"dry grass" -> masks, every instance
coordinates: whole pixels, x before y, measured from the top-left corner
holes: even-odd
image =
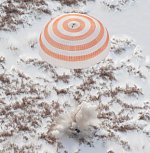
[[[131,39],[126,37],[121,38],[121,39],[118,37],[112,37],[111,44],[111,51],[116,54],[121,54],[125,52],[128,52],[129,50],[133,50],[136,46],[135,42]]]
[[[116,78],[113,72],[114,70],[115,69],[111,66],[106,66],[101,68],[99,73],[100,77],[104,78],[103,79],[112,81],[116,81]]]
[[[51,14],[51,12],[48,8],[48,7],[47,3],[43,0],[36,0],[38,1],[32,0],[21,0],[23,1],[17,0],[7,0],[0,4],[0,30],[11,31],[13,31],[17,29],[18,25],[21,25],[28,24],[28,20],[27,22],[26,17],[27,16],[32,14],[36,19],[41,13],[47,14]]]
[[[122,93],[129,96],[143,95],[142,91],[143,90],[139,88],[135,85],[131,87],[128,85],[127,84],[125,88],[117,87],[114,89],[112,89],[108,91],[106,91],[103,93],[101,94],[109,97],[113,97],[112,98],[117,96],[118,94],[122,94]]]
[[[114,151],[110,150],[106,153],[114,153]]]
[[[131,2],[135,2],[135,0],[118,0],[118,2],[116,3],[111,2],[113,1],[102,1],[101,3],[105,6],[111,10],[122,11],[124,7],[131,3]]]
[[[68,5],[68,6],[72,5],[76,5],[80,2],[86,3],[87,0],[54,0],[57,1],[61,1],[59,2],[63,5]]]
[[[114,141],[120,144],[125,151],[128,152],[132,146],[117,133],[127,133],[130,131],[138,131],[143,132],[144,127],[140,124],[144,119],[145,126],[149,124],[150,116],[148,112],[150,108],[150,101],[145,102],[141,101],[141,105],[132,104],[126,100],[122,99],[122,97],[126,97],[135,101],[140,98],[144,98],[144,92],[143,87],[136,79],[142,79],[144,75],[145,82],[147,81],[146,72],[142,72],[133,65],[130,64],[131,59],[121,62],[118,66],[114,60],[110,58],[98,64],[97,67],[86,69],[70,70],[68,74],[67,72],[59,74],[56,68],[45,62],[35,58],[19,59],[17,64],[18,68],[8,70],[6,65],[7,61],[6,57],[0,56],[0,62],[3,66],[5,71],[2,70],[0,74],[0,116],[1,114],[0,123],[1,125],[0,138],[3,148],[0,149],[0,152],[5,153],[14,151],[18,153],[23,152],[38,152],[41,146],[34,144],[29,145],[25,143],[34,138],[35,142],[43,140],[42,142],[50,144],[59,144],[57,152],[60,152],[62,146],[59,139],[49,134],[50,127],[52,127],[58,116],[71,109],[74,104],[78,105],[86,101],[92,104],[97,104],[98,108],[98,126],[91,127],[91,134],[89,137],[78,139],[80,145],[83,143],[92,147],[94,146],[93,140],[96,138],[97,140],[101,139],[105,144],[108,141]],[[126,45],[133,51],[136,46],[132,41],[126,44],[126,40],[124,41],[117,38],[113,44],[112,53],[119,57],[123,52],[118,54],[117,49],[124,44],[124,51],[126,51]],[[134,84],[128,83],[122,79],[121,82],[122,85],[119,84],[119,75],[123,73],[135,80]],[[16,137],[21,140],[23,139],[23,145],[21,148],[18,144],[10,142],[10,137],[12,140]],[[28,69],[29,67],[38,72],[35,77],[29,74]],[[142,58],[133,53],[133,58],[137,60]],[[78,83],[70,86],[70,85],[74,79]],[[113,110],[113,107],[118,108],[118,112]],[[135,119],[134,113],[137,114]],[[44,73],[45,77],[42,77]]]
[[[33,65],[38,68],[44,70],[42,71],[47,71],[45,72],[50,71],[55,73],[55,71],[53,67],[51,65],[44,61],[36,59],[37,58],[30,58],[26,59],[20,59],[20,62],[24,63],[28,65]]]
[[[68,90],[66,89],[60,89],[54,88],[57,94],[58,95],[63,94],[67,94],[68,92]]]
[[[5,148],[0,151],[0,153],[8,152],[23,153],[29,152],[32,153],[36,151],[34,150],[38,151],[41,146],[39,145],[30,145],[32,144],[22,146],[22,147],[16,144],[12,143],[7,143],[9,144],[6,144]]]
[[[40,138],[45,140],[46,141],[50,144],[55,144],[57,140],[56,139],[54,136],[46,134],[41,134],[41,137]]]
[[[70,76],[65,74],[61,75],[57,75],[57,73],[54,79],[55,79],[55,82],[57,82],[61,81],[65,83],[69,83],[69,80]]]

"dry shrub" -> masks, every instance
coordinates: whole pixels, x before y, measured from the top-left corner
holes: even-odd
[[[105,105],[104,105],[100,103],[99,106],[98,110],[99,112],[98,116],[100,123],[100,127],[101,131],[105,131],[103,135],[103,133],[99,134],[97,134],[96,132],[95,137],[97,137],[104,140],[104,141],[109,140],[114,140],[121,144],[124,149],[126,150],[130,150],[130,144],[122,139],[117,133],[118,132],[123,132],[134,131],[139,129],[139,127],[133,123],[128,124],[128,120],[129,122],[132,118],[132,116],[126,115],[128,111],[128,110],[125,112],[121,110],[119,114],[116,114],[116,112],[111,111],[111,104],[109,103]],[[114,102],[113,100],[113,102],[112,105]]]
[[[104,96],[113,97],[113,98],[117,96],[117,95],[121,93],[129,96],[143,95],[142,89],[138,88],[136,85],[132,86],[126,85],[126,86],[124,89],[123,87],[121,88],[120,86],[116,87],[113,89],[108,90],[103,92],[102,95]]]
[[[0,74],[0,81],[5,84],[10,84],[10,80],[9,75],[8,75],[4,73],[2,74]]]
[[[49,102],[49,104],[45,102],[41,102],[41,100],[30,97],[23,98],[21,102],[16,102],[7,106],[7,105],[4,104],[1,108],[0,106],[1,117],[0,122],[3,126],[4,130],[0,133],[0,137],[13,137],[13,135],[16,135],[21,132],[24,136],[26,135],[26,140],[27,139],[30,139],[30,135],[31,134],[32,136],[38,131],[36,130],[40,128],[43,126],[42,123],[46,118],[47,122],[47,130],[49,126],[48,123],[50,124],[55,117],[59,114],[61,114],[63,110],[58,102]],[[41,134],[42,135],[41,138],[44,139],[50,143],[52,143],[56,140],[55,138],[48,135],[43,136],[40,132],[39,135]],[[21,148],[16,148],[17,152],[19,150],[20,152]],[[33,144],[32,149],[36,150],[34,145]],[[4,118],[6,122],[3,122]],[[30,133],[30,134],[28,135],[25,134],[29,133]],[[7,128],[7,132],[5,131]],[[26,144],[22,145],[25,146],[25,145]],[[14,146],[11,147],[14,148]],[[5,148],[4,146],[3,150]],[[9,147],[8,151],[10,149]],[[8,144],[7,147],[8,149]]]
[[[111,42],[111,52],[112,52],[119,55],[120,54],[127,52],[129,51],[127,50],[133,50],[136,46],[135,42],[130,38],[126,37],[121,37],[123,38],[117,37],[112,37]]]
[[[63,94],[67,94],[69,92],[65,89],[60,89],[54,88],[57,94],[58,95]]]
[[[47,14],[51,14],[51,12],[48,8],[48,7],[47,3],[43,0],[36,0],[38,1],[32,0],[21,0],[23,1],[17,0],[7,0],[0,4],[0,30],[13,31],[15,31],[16,30],[18,25],[24,25],[25,23],[28,24],[28,22],[26,18],[27,15],[31,15],[31,13],[34,17],[35,19],[41,13]]]
[[[4,148],[0,150],[0,153],[5,153],[9,152],[13,153],[11,152],[20,153],[25,153],[29,152],[32,153],[36,151],[34,150],[38,151],[40,147],[40,145],[35,145],[31,144],[20,146],[19,144],[11,143],[6,143],[4,146]]]
[[[110,150],[106,153],[116,153],[114,151]]]
[[[50,144],[52,144],[56,143],[57,139],[53,136],[49,134],[41,134],[40,138],[45,140],[46,141]]]
[[[82,69],[74,69],[72,72],[75,77],[81,78],[82,73]]]
[[[0,56],[0,63],[5,63],[6,60],[4,56]]]
[[[136,69],[134,66],[128,65],[124,67],[128,70],[127,71],[130,75],[134,75],[144,79],[146,79],[146,76],[140,71],[142,70]]]
[[[55,73],[55,71],[52,66],[53,65],[51,65],[46,62],[42,60],[40,60],[36,58],[29,58],[27,59],[20,59],[20,63],[21,62],[28,65],[32,65],[39,68],[39,69],[43,69],[43,71],[47,71],[45,72],[49,71],[53,73]]]
[[[79,103],[81,103],[82,94],[78,91],[76,91],[73,95],[74,100],[78,102]]]
[[[143,120],[150,121],[150,113],[146,113],[142,112],[144,113],[138,113],[140,114],[139,119],[139,120]]]
[[[115,131],[125,132],[134,130],[138,129],[134,126],[132,125],[122,125],[120,126],[115,126],[113,127]]]
[[[86,11],[80,10],[67,10],[63,12],[66,13],[74,13],[87,14],[88,13],[86,9]]]
[[[111,68],[113,67],[106,67],[108,66],[104,67],[101,68],[99,73],[100,77],[104,78],[102,79],[113,81],[113,80],[116,81],[115,74],[114,76],[113,70],[115,70]]]
[[[105,6],[111,10],[113,10],[122,11],[124,7],[128,5],[130,3],[136,1],[134,0],[119,0],[116,2],[115,0],[114,2],[110,0],[106,1],[103,0],[101,3]]]
[[[54,78],[56,82],[61,81],[65,83],[69,83],[70,76],[65,74],[61,75],[58,75],[56,74],[55,78]]]
[[[135,84],[133,87],[131,87],[128,85],[126,85],[126,87],[124,91],[125,94],[130,95],[135,95],[135,94],[139,95],[143,95],[142,90],[141,92],[141,88],[140,90]]]
[[[41,99],[43,97],[47,97],[51,94],[50,93],[49,89],[47,89],[47,85],[42,85],[38,83],[37,83],[28,76],[22,72],[21,72],[17,70],[13,69],[12,72],[0,74],[0,82],[2,82],[2,85],[0,89],[0,92],[4,92],[3,93],[1,96],[1,97],[5,97],[5,95],[8,99],[11,98],[11,100],[14,99],[19,96],[29,94],[26,96],[31,97],[35,97],[39,99]]]
[[[63,5],[68,5],[68,6],[72,5],[76,5],[80,2],[86,3],[86,0],[54,0],[57,1],[61,1],[59,2]]]
[[[19,131],[30,131],[30,128],[27,126],[22,125],[18,126]]]
[[[89,141],[88,139],[84,138],[80,138],[79,141],[79,145],[80,145],[84,144],[85,146],[85,144],[89,146],[90,147],[94,147],[93,141]]]
[[[4,131],[0,133],[0,137],[9,137],[13,136],[13,131],[6,131],[8,132]]]
[[[48,132],[46,133],[55,122],[57,117],[67,110],[66,108],[71,109],[74,102],[78,105],[85,101],[90,103],[99,105],[98,112],[98,126],[91,129],[93,135],[88,139],[80,139],[79,143],[84,143],[93,147],[93,138],[98,140],[101,139],[105,142],[109,141],[113,141],[117,142],[126,150],[130,149],[130,145],[124,138],[120,133],[131,131],[138,131],[143,132],[143,128],[140,124],[141,120],[145,120],[146,127],[148,124],[150,119],[148,113],[143,113],[146,112],[150,109],[150,102],[145,102],[139,106],[134,103],[129,105],[128,101],[123,101],[124,95],[119,94],[124,94],[128,96],[133,96],[131,100],[135,101],[144,94],[142,89],[139,88],[139,81],[135,81],[135,85],[128,84],[127,86],[122,77],[121,83],[123,87],[119,86],[116,87],[118,77],[123,71],[119,72],[122,67],[130,71],[126,71],[123,73],[130,74],[133,78],[134,72],[138,73],[138,70],[134,67],[127,67],[124,61],[119,65],[112,61],[114,59],[108,59],[91,68],[80,70],[82,69],[71,70],[68,76],[65,72],[65,74],[61,75],[56,71],[56,69],[46,62],[33,58],[29,58],[27,59],[22,59],[17,63],[22,70],[7,71],[0,76],[0,83],[2,84],[2,88],[0,88],[0,113],[1,117],[0,122],[4,129],[2,132],[13,130],[13,134],[10,138],[14,139],[16,135],[22,136],[26,136],[26,140],[29,140],[35,138],[35,142],[40,141],[41,138],[51,144],[58,143],[56,138]],[[120,48],[124,43],[123,48],[129,47],[130,49],[135,46],[131,44],[118,39],[114,45]],[[29,67],[34,69],[38,72],[36,79],[28,76],[25,69]],[[16,151],[24,152],[24,148],[13,145],[10,147],[10,141],[7,146],[3,148],[2,152],[5,152],[5,148],[12,152],[9,148],[15,148],[14,150]],[[71,102],[66,100],[66,103],[60,103],[56,98],[60,99],[64,96],[75,98]],[[35,144],[31,147],[23,145],[27,152],[36,152],[36,146]],[[69,86],[69,82],[76,78],[78,83],[73,86]],[[57,88],[62,82],[65,83],[65,87]],[[2,146],[9,139],[5,138],[4,142],[2,142]],[[135,117],[134,113],[138,114],[139,118]],[[6,63],[2,57],[2,63]],[[44,73],[46,77],[42,77]],[[116,54],[115,56],[120,56]],[[118,111],[114,110],[118,109]]]
[[[96,83],[95,82],[93,79],[93,78],[88,77],[81,85],[76,88],[79,89],[85,92],[86,90],[90,90],[91,86]]]

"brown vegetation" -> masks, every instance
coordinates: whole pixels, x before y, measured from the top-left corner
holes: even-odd
[[[40,13],[51,14],[51,11],[48,9],[47,4],[44,0],[36,0],[38,1],[32,0],[21,0],[23,1],[17,0],[7,0],[1,4],[0,5],[0,30],[13,31],[17,29],[18,25],[21,25],[28,24],[28,22],[25,17],[26,16],[29,14],[31,14],[35,16],[39,15]]]
[[[68,5],[68,6],[72,5],[76,5],[80,2],[86,3],[87,0],[54,0],[57,1],[61,1],[59,2],[63,5]]]

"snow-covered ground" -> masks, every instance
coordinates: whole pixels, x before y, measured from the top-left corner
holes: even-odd
[[[93,4],[93,8],[95,9],[91,9],[89,13],[95,16],[98,16],[105,24],[108,28],[111,34],[112,35],[121,34],[128,35],[135,39],[138,44],[142,47],[144,52],[147,56],[149,53],[149,49],[150,29],[149,31],[150,23],[150,0],[134,0],[129,3],[122,11],[111,11],[106,8],[100,7],[100,5],[99,5],[101,0],[98,0],[96,1],[97,5]],[[105,0],[108,1],[113,2],[113,0]],[[87,8],[90,9],[91,5]],[[123,0],[121,1],[125,1],[127,0]],[[118,1],[120,0],[116,0]]]
[[[0,152],[5,153],[36,153],[34,152],[43,153],[100,153],[150,153],[150,96],[149,92],[150,82],[150,58],[149,54],[150,26],[150,0],[118,0],[114,1],[108,0],[87,1],[86,4],[81,2],[77,5],[68,6],[64,4],[62,5],[57,1],[50,1],[38,0],[35,5],[35,1],[22,1],[14,0],[11,2],[4,0],[0,0],[0,7],[0,81]],[[51,18],[65,12],[73,12],[71,11],[87,13],[96,17],[104,23],[110,33],[111,39],[111,48],[109,56],[102,62],[88,69],[80,70],[71,70],[53,67],[42,60],[39,55],[38,40],[40,32],[47,21]],[[85,128],[81,128],[80,122],[76,123],[80,128],[80,134],[75,135],[71,134],[68,127],[70,119],[69,116],[78,110],[82,104],[86,104],[91,112],[86,112],[86,107],[84,114],[97,113],[97,120],[89,127]],[[61,132],[57,138],[53,137],[52,130],[59,128]],[[64,130],[56,125],[63,124],[65,120]],[[94,105],[97,109],[94,111],[89,107]],[[86,115],[83,119],[87,120]]]

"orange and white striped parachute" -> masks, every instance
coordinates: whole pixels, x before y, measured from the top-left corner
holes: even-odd
[[[55,66],[58,66],[72,69],[85,68],[92,66],[97,63],[99,62],[107,56],[109,51],[109,36],[108,32],[101,22],[98,20],[90,16],[84,14],[74,13],[68,13],[54,18],[47,23],[45,27],[40,36],[39,42],[40,48],[40,54],[43,59],[49,63]]]

